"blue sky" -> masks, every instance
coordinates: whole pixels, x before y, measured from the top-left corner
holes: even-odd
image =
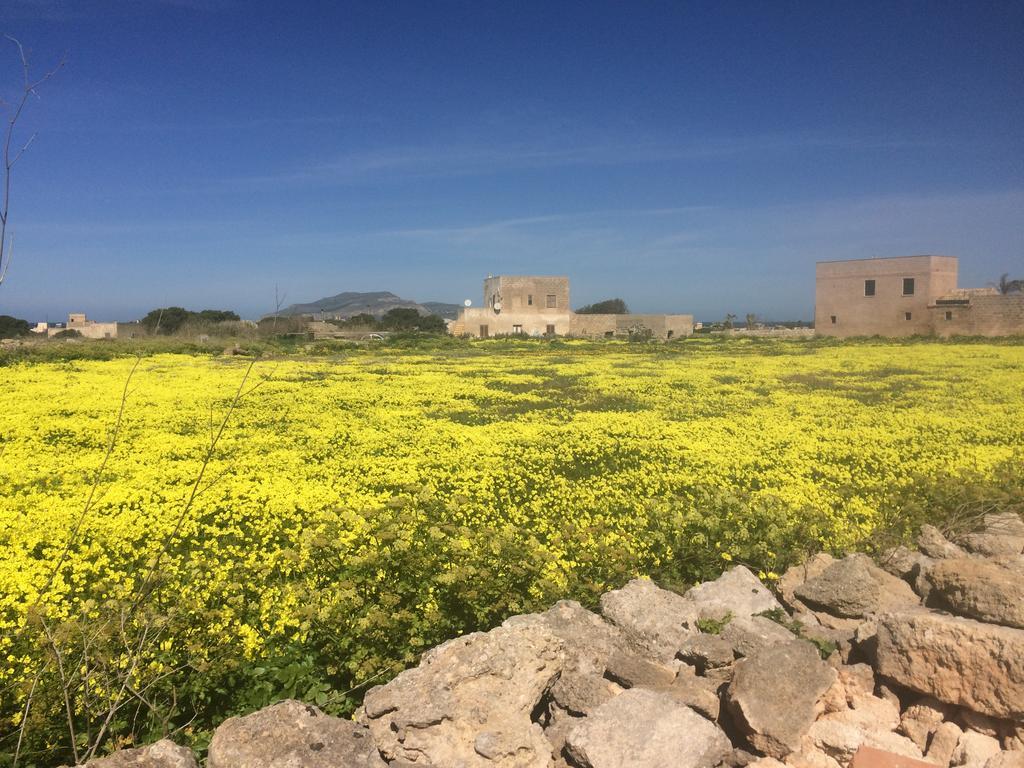
[[[569,274],[575,305],[620,295],[637,311],[689,311],[706,320],[750,312],[771,318],[811,318],[815,260],[923,253],[959,255],[962,285],[983,285],[1003,273],[1024,274],[1024,7],[1020,2],[494,2],[260,2],[256,0],[1,0],[0,31],[19,37],[40,71],[68,52],[68,64],[29,107],[21,131],[39,136],[16,170],[11,213],[16,258],[0,293],[0,312],[37,320],[83,310],[100,319],[130,319],[162,305],[229,308],[254,317],[273,308],[275,282],[291,303],[349,290],[389,290],[417,300],[478,301],[487,273]],[[19,80],[16,50],[0,46],[0,88],[10,100]]]

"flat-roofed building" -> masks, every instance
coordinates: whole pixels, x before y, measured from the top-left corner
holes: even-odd
[[[816,269],[815,330],[820,335],[847,337],[856,336],[963,335],[998,336],[1024,333],[1024,293],[1001,294],[994,288],[958,288],[958,258],[950,256],[920,255],[912,256],[817,262]]]
[[[854,336],[904,336],[932,333],[932,323],[928,308],[942,296],[954,291],[957,287],[958,261],[956,257],[946,256],[920,255],[914,256],[818,262],[816,266],[815,329],[819,335],[847,337]]]
[[[526,276],[500,275],[487,277],[484,283],[484,306],[463,309],[449,327],[452,334],[483,338],[501,335],[554,336],[575,336],[593,338],[627,337],[644,328],[654,338],[669,339],[692,334],[693,316],[689,315],[578,314],[571,311],[569,280],[566,276]]]

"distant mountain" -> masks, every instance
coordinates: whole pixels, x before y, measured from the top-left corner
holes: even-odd
[[[422,306],[428,310],[430,314],[434,314],[446,319],[455,319],[458,315],[459,311],[463,308],[463,305],[440,302],[423,302]]]
[[[388,290],[375,292],[345,292],[308,303],[293,304],[280,310],[279,316],[298,316],[307,315],[320,319],[345,319],[360,314],[370,314],[378,317],[395,308],[413,308],[424,314],[435,314],[448,318],[454,318],[459,305],[436,302],[427,302],[422,304],[402,298]],[[269,313],[266,317],[272,317],[274,313]]]

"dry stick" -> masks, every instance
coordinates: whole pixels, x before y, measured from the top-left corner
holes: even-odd
[[[169,547],[171,541],[177,537],[194,503],[207,468],[230,419],[243,394],[245,385],[256,361],[254,358],[248,366],[216,434],[205,454],[202,465],[191,490],[189,498],[179,514],[174,527],[171,532],[165,539],[152,564],[143,579],[136,598],[129,608],[127,618],[131,618],[141,605],[150,592],[150,585]],[[138,664],[146,643],[149,627],[144,626],[139,642],[130,657],[131,664],[124,676],[122,684],[92,745],[86,755],[86,760],[91,759],[100,745],[115,714],[120,708],[130,680]]]
[[[72,708],[69,693],[69,682],[65,673],[62,655],[44,618],[41,621],[43,629],[57,662],[69,733],[69,738],[76,764],[79,764],[79,753],[77,747]]]
[[[4,36],[17,46],[23,70],[23,81],[22,94],[9,119],[3,146],[3,182],[2,203],[0,203],[0,284],[4,280],[10,261],[10,255],[5,261],[4,252],[6,244],[12,170],[14,166],[35,140],[35,133],[11,158],[11,146],[16,125],[30,96],[36,95],[35,90],[56,74],[66,64],[66,57],[63,57],[55,68],[36,81],[31,81],[28,61],[23,46],[16,38],[6,35]]]
[[[17,741],[13,759],[12,768],[17,768],[20,756],[21,749],[26,729],[26,725],[33,701],[35,691],[41,676],[46,667],[45,663],[37,670],[23,709],[21,721],[19,725]]]
[[[101,463],[96,472],[84,507],[60,555],[51,570],[46,582],[39,591],[37,599],[41,600],[49,590],[57,573],[67,557],[90,511],[104,471],[109,461],[120,434],[130,383],[142,359],[141,354],[136,360],[124,383],[117,416],[110,440]],[[46,664],[44,663],[35,674],[30,692],[19,728],[18,744],[13,765],[16,768],[27,721],[32,702],[32,697]]]
[[[133,366],[125,382],[114,427],[111,438],[101,463],[95,474],[86,503],[60,555],[55,563],[45,584],[39,591],[38,600],[42,598],[49,589],[58,571],[63,564],[86,518],[91,510],[94,498],[104,471],[112,454],[119,435],[123,419],[130,383],[142,359],[140,354]]]

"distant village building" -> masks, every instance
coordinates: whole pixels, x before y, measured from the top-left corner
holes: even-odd
[[[85,313],[69,313],[67,324],[39,322],[31,330],[36,333],[46,334],[49,338],[67,330],[73,330],[83,337],[95,339],[116,338],[118,334],[118,326],[116,322],[103,323],[89,320]]]
[[[943,336],[962,335],[997,336],[1024,333],[1024,293],[1001,294],[994,288],[958,289],[958,258],[950,256],[921,255],[913,256],[818,262],[816,266],[815,324],[816,334],[842,337],[876,335],[886,336],[933,335]]]
[[[488,277],[484,282],[484,307],[466,307],[449,326],[451,333],[458,336],[465,335],[481,338],[501,335],[570,336],[593,338],[627,337],[634,333],[650,333],[653,338],[668,339],[693,334],[693,315],[577,314],[571,310],[568,276],[518,276],[502,275]]]

